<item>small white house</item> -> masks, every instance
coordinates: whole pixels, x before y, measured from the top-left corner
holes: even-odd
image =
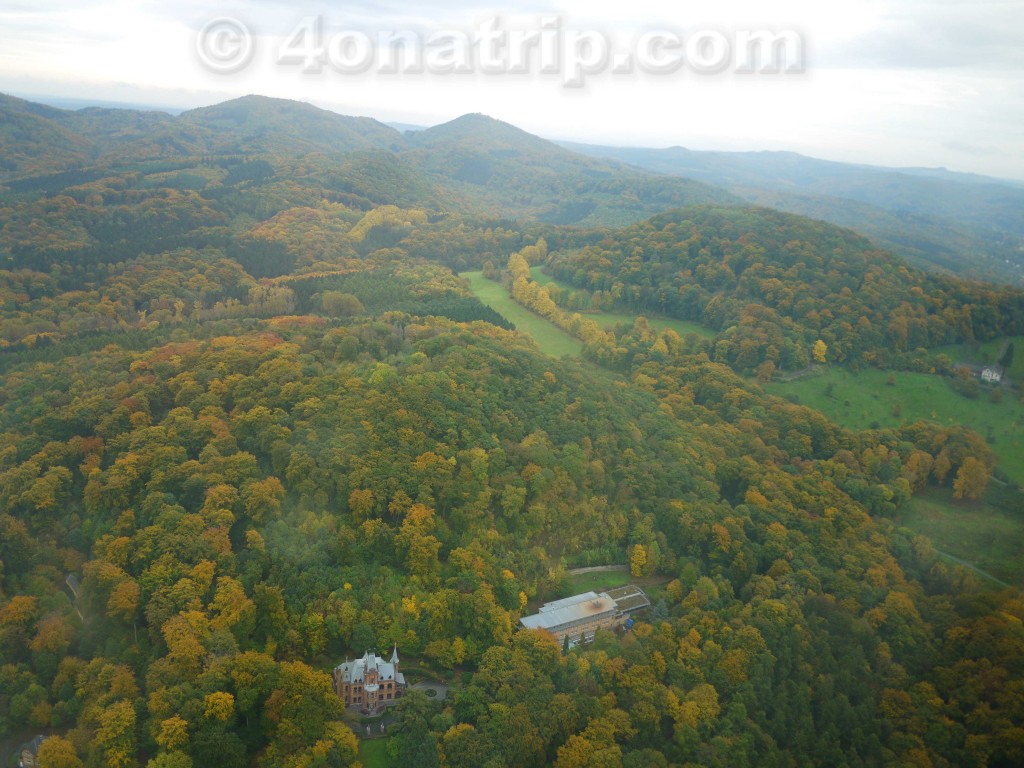
[[[992,384],[1000,383],[1002,379],[1003,373],[1002,369],[998,366],[990,366],[983,368],[981,374],[981,378],[984,382]]]

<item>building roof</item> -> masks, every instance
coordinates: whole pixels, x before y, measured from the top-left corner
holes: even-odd
[[[523,617],[519,621],[523,627],[531,629],[544,629],[552,631],[589,619],[627,613],[651,606],[650,601],[641,589],[633,585],[629,585],[598,593],[591,591],[543,604],[536,614]]]
[[[548,610],[542,610],[536,614],[524,617],[520,621],[523,626],[532,629],[553,629],[571,624],[578,621],[614,614],[616,610],[615,603],[605,595],[592,594],[592,599],[577,601]]]
[[[592,591],[580,594],[543,604],[539,610],[540,613],[544,613],[549,612],[591,600],[597,600],[600,596],[596,593]]]
[[[620,612],[627,613],[644,608],[650,607],[651,603],[648,597],[640,588],[633,585],[627,585],[608,590],[607,594],[611,599],[615,601],[617,608]]]
[[[23,768],[36,768],[38,751],[45,738],[43,735],[37,735],[31,740],[21,746],[19,764]]]
[[[367,651],[364,656],[353,661],[347,661],[336,667],[336,675],[340,682],[350,684],[363,683],[369,671],[376,671],[378,681],[384,681],[393,680],[401,685],[405,684],[404,675],[396,669],[397,663],[397,648],[392,655],[393,662],[388,662],[374,653]]]

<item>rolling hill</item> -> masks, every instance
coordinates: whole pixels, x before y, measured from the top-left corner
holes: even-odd
[[[660,149],[609,147],[566,143],[569,148],[588,155],[625,162],[658,173],[681,176],[719,185],[750,201],[853,228],[919,265],[973,277],[1019,283],[1024,277],[1024,185],[971,174],[959,174],[939,169],[892,169],[819,160],[790,152],[723,152],[695,151],[679,147]]]
[[[500,121],[481,115],[468,115],[430,129],[404,134],[371,118],[345,116],[301,102],[257,96],[248,96],[173,116],[159,112],[98,108],[63,110],[7,97],[0,105],[0,115],[11,147],[0,179],[19,180],[15,188],[51,189],[50,182],[25,183],[24,179],[70,171],[84,171],[83,179],[102,177],[106,169],[159,160],[220,162],[224,156],[267,160],[294,175],[294,158],[310,156],[318,187],[325,184],[357,204],[413,204],[432,209],[536,220],[548,224],[622,225],[671,208],[697,203],[736,204],[740,199],[723,190],[688,179],[667,179],[618,162],[594,159],[573,152]]]
[[[12,97],[0,94],[0,178],[24,175],[29,172],[40,174],[57,172],[80,166],[90,158],[93,148],[87,139],[63,126],[53,118],[61,111]]]
[[[419,132],[405,134],[410,148],[402,155],[424,172],[461,192],[466,199],[485,206],[490,212],[533,218],[549,224],[594,225],[619,225],[638,220],[662,210],[697,203],[732,203],[740,200],[718,188],[687,179],[666,180],[616,162],[596,160],[565,149],[504,122],[475,113]]]
[[[237,153],[288,151],[293,152],[327,152],[344,153],[363,150],[400,148],[404,140],[398,131],[370,118],[345,116],[300,102],[251,95],[211,106],[185,112],[178,119],[179,123],[205,128],[214,136],[211,151]]]
[[[880,387],[909,388],[903,370],[951,369],[948,345],[1024,333],[1024,291],[917,271],[855,232],[806,217],[742,205],[717,187],[579,155],[492,119],[473,114],[413,136],[292,102],[251,97],[174,117],[134,111],[65,111],[6,101],[11,166],[0,189],[0,733],[45,734],[39,764],[123,768],[350,768],[371,762],[327,668],[370,649],[394,649],[410,676],[443,680],[449,694],[430,698],[412,685],[390,711],[381,738],[389,763],[421,767],[920,766],[1019,766],[1024,749],[1024,610],[1016,565],[986,582],[937,549],[928,523],[901,527],[916,500],[970,517],[975,541],[1000,540],[986,569],[1020,556],[1019,494],[994,476],[1006,515],[997,527],[977,514],[1012,434],[984,436],[920,408],[878,414]],[[651,606],[626,630],[562,639],[521,626],[524,613],[583,589],[571,572],[606,565],[648,590]],[[865,412],[867,430],[771,394],[774,375],[869,368],[833,413]],[[510,324],[525,317],[575,335],[553,358]],[[511,291],[519,315],[504,317],[473,294]],[[993,389],[988,415],[1009,425],[1021,408]],[[592,313],[613,309],[622,319],[598,325]],[[650,311],[692,322],[651,323]],[[586,588],[607,588],[599,567]]]

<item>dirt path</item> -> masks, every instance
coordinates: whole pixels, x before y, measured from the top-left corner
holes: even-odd
[[[977,567],[970,562],[940,550],[936,550],[939,555],[958,564],[999,585],[1005,588],[1015,588],[1014,586]]]
[[[603,572],[624,571],[628,570],[628,566],[624,564],[620,564],[618,565],[610,565],[585,567],[570,569],[566,572],[570,575],[578,575],[596,572]]]

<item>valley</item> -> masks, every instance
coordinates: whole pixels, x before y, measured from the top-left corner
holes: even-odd
[[[42,744],[44,768],[357,768],[689,767],[701,765],[1018,765],[1024,751],[1021,520],[1024,453],[1018,356],[997,391],[967,376],[941,377],[958,360],[993,362],[1024,337],[1024,294],[1017,287],[923,270],[860,232],[746,202],[733,190],[579,154],[477,113],[414,133],[284,99],[250,96],[176,115],[141,110],[65,109],[0,97],[0,732],[57,733]],[[652,604],[627,631],[603,629],[575,646],[521,623],[532,608],[575,593],[629,583],[649,588]],[[430,697],[413,685],[369,715],[333,675],[338,665],[375,653],[412,674],[444,681],[447,695]],[[915,173],[912,187],[937,207],[965,180]],[[368,740],[363,720],[384,717],[387,735]],[[970,226],[996,203],[985,197],[959,224]],[[81,582],[75,604],[65,588],[69,574]]]

